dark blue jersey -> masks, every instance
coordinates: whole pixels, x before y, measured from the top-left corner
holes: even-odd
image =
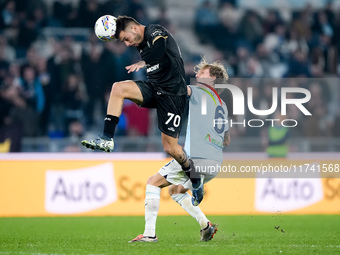
[[[164,94],[175,95],[186,95],[187,91],[185,77],[184,65],[179,48],[171,33],[166,30],[163,26],[155,24],[150,24],[145,27],[144,38],[141,44],[137,48],[142,58],[145,62],[148,81],[151,82],[155,90],[163,92]]]

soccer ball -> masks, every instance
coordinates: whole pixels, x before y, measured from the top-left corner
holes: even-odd
[[[98,38],[103,41],[108,41],[115,40],[116,26],[116,22],[117,18],[113,16],[109,15],[105,15],[101,17],[96,21],[94,28],[95,33]]]

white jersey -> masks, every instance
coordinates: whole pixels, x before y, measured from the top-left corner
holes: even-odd
[[[184,148],[189,158],[201,158],[215,160],[222,163],[223,161],[223,148],[224,134],[229,130],[228,119],[228,111],[225,103],[211,90],[207,87],[201,88],[197,86],[190,86],[192,92],[189,101],[189,110],[188,123],[185,144]]]

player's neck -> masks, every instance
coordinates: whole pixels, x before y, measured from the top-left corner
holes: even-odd
[[[142,35],[144,37],[145,30],[145,26],[144,25],[140,25],[141,36]]]

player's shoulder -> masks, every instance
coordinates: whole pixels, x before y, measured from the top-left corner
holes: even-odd
[[[168,33],[165,27],[162,26],[158,24],[150,24],[148,25],[147,26],[147,34],[152,38],[154,38],[158,36],[166,36]]]
[[[198,87],[199,86],[193,85],[189,85],[189,86],[191,90],[191,94],[193,95],[197,94],[201,94],[203,91],[203,93],[205,92]]]

